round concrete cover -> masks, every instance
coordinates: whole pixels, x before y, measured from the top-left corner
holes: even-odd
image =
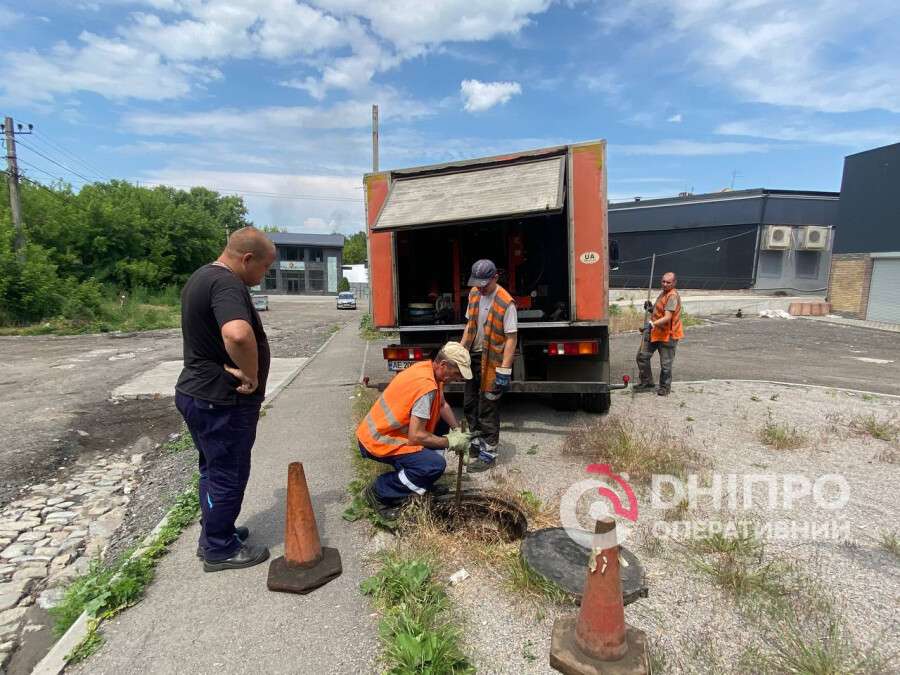
[[[580,602],[586,578],[590,553],[589,549],[581,546],[568,536],[563,528],[546,528],[527,535],[522,544],[521,551],[523,558],[533,570],[552,581],[577,598]],[[620,547],[620,557],[627,562],[628,566],[620,565],[624,604],[629,604],[639,598],[647,596],[647,588],[644,582],[644,571],[635,555],[624,547]]]

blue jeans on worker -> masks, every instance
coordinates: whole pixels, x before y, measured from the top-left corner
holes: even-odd
[[[261,404],[219,405],[177,392],[176,406],[186,423],[199,454],[199,495],[201,511],[201,531],[199,543],[207,560],[220,560],[231,557],[242,545],[235,533],[235,524],[240,511],[251,468],[251,452],[255,439]]]

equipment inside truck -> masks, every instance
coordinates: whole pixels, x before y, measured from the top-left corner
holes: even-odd
[[[520,322],[543,321],[563,321],[568,319],[568,299],[567,226],[562,212],[539,215],[400,231],[396,233],[397,266],[400,325],[463,324],[469,291],[468,280],[472,263],[481,258],[494,260],[500,273],[500,283],[515,297]]]

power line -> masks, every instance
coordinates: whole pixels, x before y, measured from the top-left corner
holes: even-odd
[[[28,166],[32,169],[40,172],[46,175],[55,180],[66,182],[64,178],[60,176],[57,176],[38,166],[20,158],[19,159],[19,163],[24,164]]]
[[[19,141],[19,144],[35,153],[48,161],[70,173],[71,173],[81,178],[88,183],[97,182],[95,181],[84,176],[84,175],[57,161],[37,150],[29,145]]]
[[[46,145],[63,154],[82,165],[86,170],[104,180],[109,180],[109,177],[82,158],[64,147],[41,131],[35,129],[34,132],[36,138]]]
[[[331,196],[294,194],[244,190],[196,184],[192,185],[164,182],[140,180],[148,185],[189,188],[202,187],[213,191],[225,193],[234,193],[243,195],[260,196],[275,198],[306,200],[336,201],[360,203],[362,198]]]
[[[720,243],[725,241],[757,232],[756,227],[754,229],[712,241],[700,244],[682,249],[664,252],[655,254],[657,258],[668,255],[677,254]],[[615,262],[616,265],[621,265],[646,261],[651,259],[653,255],[635,259]]]

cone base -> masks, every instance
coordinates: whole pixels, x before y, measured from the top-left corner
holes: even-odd
[[[577,620],[577,613],[557,619],[553,626],[550,656],[550,667],[566,675],[649,675],[650,669],[646,635],[643,631],[626,625],[626,641],[628,648],[624,656],[616,661],[600,661],[584,653],[575,643],[575,631]]]
[[[302,567],[290,563],[282,556],[275,559],[270,563],[267,582],[267,586],[270,591],[299,593],[306,594],[322,586],[341,575],[342,571],[342,564],[339,551],[334,548],[322,547],[322,559],[312,567]]]

